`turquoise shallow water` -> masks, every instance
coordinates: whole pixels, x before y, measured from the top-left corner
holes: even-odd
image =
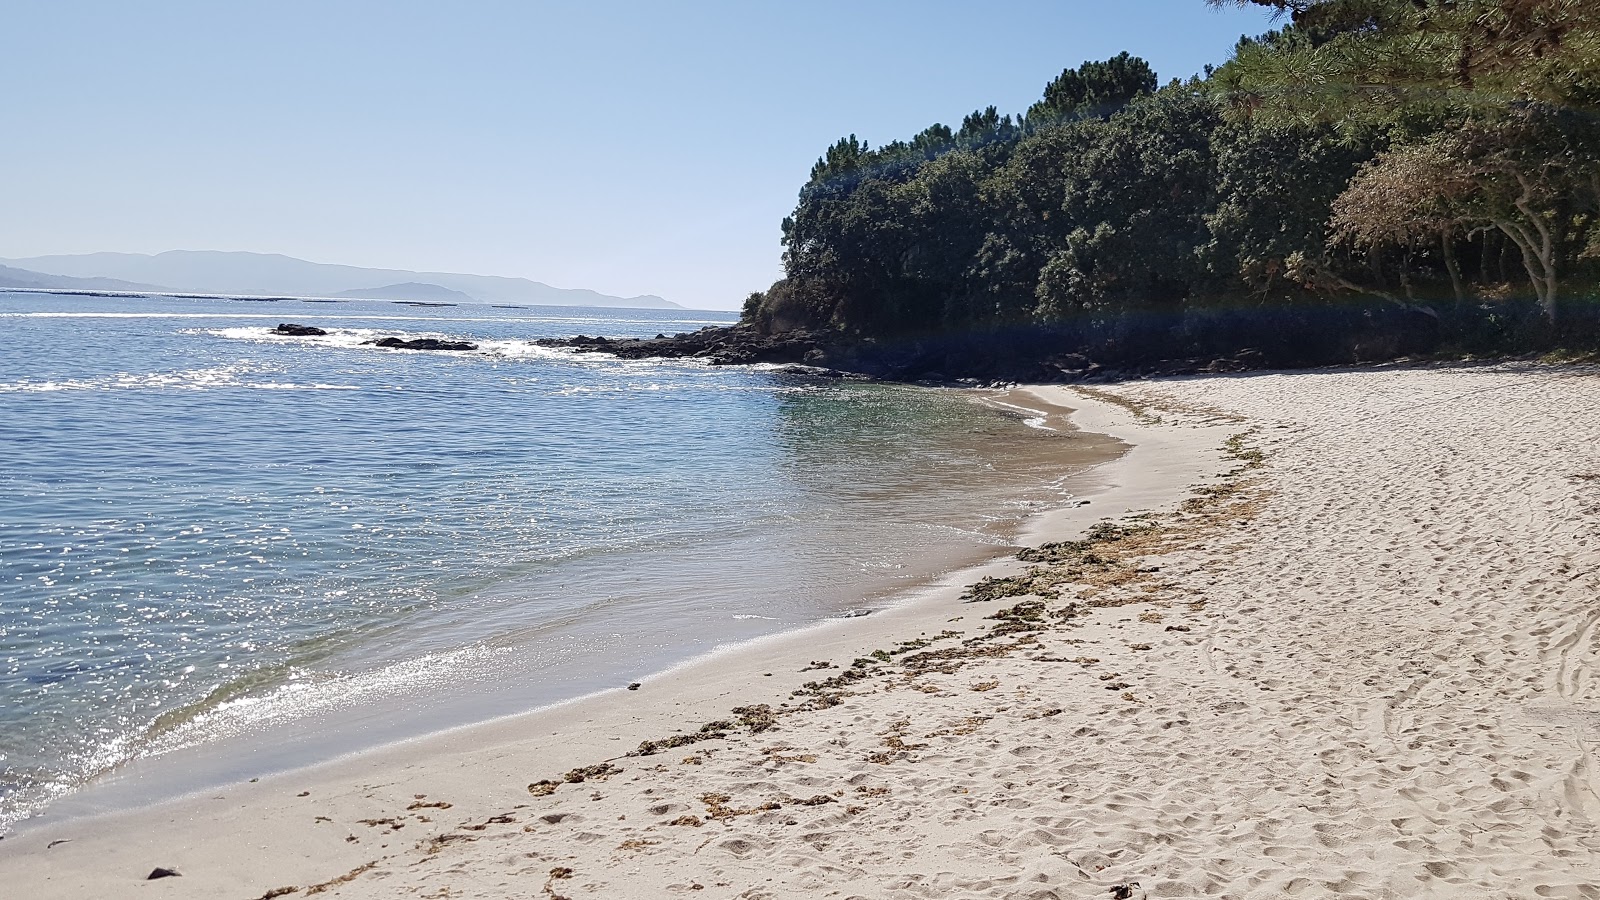
[[[277,755],[253,765],[288,765],[414,733],[529,708],[638,676],[719,644],[841,614],[943,567],[993,552],[1021,515],[1061,498],[1062,460],[1077,438],[1029,426],[1026,416],[977,402],[972,393],[811,379],[758,370],[584,357],[532,347],[529,338],[579,334],[648,335],[731,321],[731,314],[672,311],[410,306],[366,301],[335,304],[0,294],[0,628],[0,830],[127,760],[270,733]],[[359,342],[384,335],[470,338],[481,350],[458,354],[382,351]],[[326,338],[282,339],[265,334],[278,320],[315,324],[333,332]]]

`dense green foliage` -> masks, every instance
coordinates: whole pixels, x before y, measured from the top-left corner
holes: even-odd
[[[1290,14],[1282,29],[1240,42],[1233,58],[1204,78],[1161,86],[1147,64],[1127,54],[1064,71],[1024,115],[1012,118],[991,107],[967,116],[958,130],[936,124],[910,139],[874,148],[853,135],[827,148],[783,225],[786,278],[746,302],[745,319],[763,331],[826,330],[848,340],[906,344],[962,340],[999,342],[1040,357],[1074,352],[1120,363],[1258,351],[1269,364],[1317,363],[1435,351],[1500,352],[1595,339],[1592,297],[1600,248],[1600,141],[1595,100],[1600,97],[1600,15],[1578,0],[1249,0]]]

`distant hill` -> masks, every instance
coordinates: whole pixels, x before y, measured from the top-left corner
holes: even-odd
[[[0,288],[44,290],[89,290],[144,291],[159,290],[156,286],[102,277],[74,277],[57,275],[0,265]]]
[[[434,284],[414,282],[407,282],[374,288],[365,288],[342,291],[333,296],[366,299],[381,299],[405,301],[461,303],[471,303],[478,302],[470,295]]]
[[[683,308],[652,294],[626,298],[580,289],[562,289],[524,278],[366,268],[311,262],[277,254],[212,251],[170,251],[158,254],[97,253],[0,260],[0,264],[13,265],[39,273],[78,278],[109,278],[141,283],[158,289],[195,293],[321,297],[338,296],[348,291],[370,290],[401,284],[424,284],[461,292],[482,303],[652,308]]]

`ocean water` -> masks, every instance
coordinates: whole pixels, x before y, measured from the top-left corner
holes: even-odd
[[[656,335],[732,321],[729,312],[415,306],[376,301],[328,302],[0,294],[0,832],[80,788],[143,761],[216,747],[210,777],[285,767],[415,734],[520,711],[632,680],[718,645],[869,608],[935,573],[1000,552],[1021,517],[1067,498],[1068,478],[1107,452],[1092,436],[1041,427],[1036,415],[974,392],[827,380],[687,361],[625,361],[534,347],[531,338],[580,334]],[[472,339],[481,349],[462,353],[387,351],[360,342],[387,335]],[[280,320],[314,324],[333,332],[325,338],[280,338],[266,332]]]

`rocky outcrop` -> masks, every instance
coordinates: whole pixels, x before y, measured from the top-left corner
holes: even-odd
[[[469,342],[443,340],[431,338],[423,338],[407,340],[395,337],[385,338],[363,342],[363,344],[391,349],[438,351],[471,351],[479,349],[477,345]]]
[[[268,330],[271,334],[287,336],[324,336],[328,334],[326,330],[312,326],[308,326],[292,323],[280,323],[275,328]]]
[[[626,359],[669,358],[699,358],[716,365],[734,365],[759,363],[804,364],[825,369],[828,343],[823,336],[805,332],[790,332],[768,336],[746,326],[735,325],[723,327],[710,326],[696,331],[669,336],[661,334],[646,339],[578,336],[566,339],[542,339],[534,341],[535,345],[566,348],[579,352],[599,352]]]
[[[1140,377],[1242,371],[1263,367],[1265,361],[1257,350],[1244,350],[1224,358],[1202,357],[1119,366],[1104,365],[1081,354],[1059,352],[1060,342],[1045,334],[996,332],[888,340],[865,340],[830,331],[791,331],[766,335],[748,325],[738,324],[673,335],[639,339],[581,336],[533,341],[536,345],[565,348],[580,353],[603,353],[625,359],[690,358],[705,360],[713,365],[780,364],[784,373],[830,377],[856,376],[890,381],[977,384],[1028,382],[1108,382]]]

